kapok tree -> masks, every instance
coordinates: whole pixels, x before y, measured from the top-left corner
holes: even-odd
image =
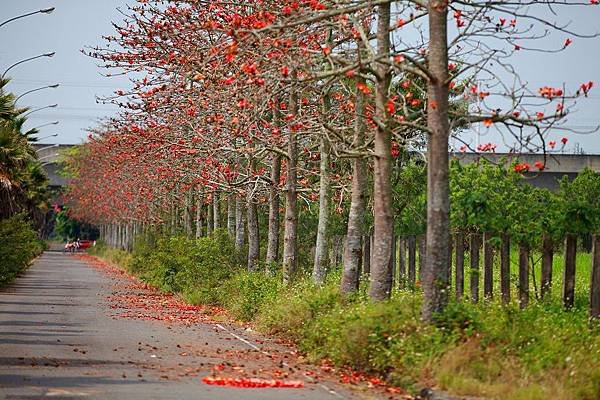
[[[428,83],[428,169],[427,244],[426,261],[423,285],[425,295],[422,313],[423,320],[432,321],[438,312],[442,311],[447,301],[448,274],[450,263],[448,252],[449,242],[449,197],[448,158],[449,136],[452,126],[462,122],[503,125],[506,132],[519,132],[519,145],[544,150],[549,129],[569,113],[565,101],[580,94],[575,91],[570,96],[559,90],[537,92],[523,85],[515,87],[505,83],[509,79],[518,79],[518,69],[510,66],[510,56],[527,49],[536,50],[545,45],[551,46],[549,50],[558,51],[566,49],[572,42],[572,38],[585,36],[569,29],[567,25],[550,20],[545,13],[568,6],[590,6],[591,3],[555,1],[525,1],[492,3],[484,1],[466,2],[460,1],[433,0],[426,2],[418,1],[412,2],[428,11],[428,46],[421,64]],[[489,83],[490,91],[472,84],[471,92],[483,99],[488,99],[490,104],[465,115],[449,115],[449,88],[452,84],[449,71],[454,62],[463,62],[457,75],[469,74]],[[537,94],[537,98],[558,103],[549,116],[541,106],[528,100]],[[543,39],[551,39],[550,30],[562,36],[556,45]],[[447,23],[454,20],[457,30],[452,32]],[[524,131],[528,140],[522,140]]]

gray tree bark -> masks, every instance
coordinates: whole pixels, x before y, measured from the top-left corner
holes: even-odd
[[[235,249],[240,252],[244,245],[245,241],[246,210],[245,210],[243,197],[236,196],[235,201],[235,211],[236,229]]]
[[[207,216],[206,221],[207,225],[206,228],[207,236],[211,235],[213,231],[213,208],[212,204],[209,203],[207,206]]]
[[[374,205],[374,244],[371,269],[369,295],[374,300],[386,300],[391,296],[392,280],[390,262],[393,234],[393,223],[391,189],[391,138],[386,107],[391,79],[391,74],[388,62],[390,47],[390,38],[389,31],[391,16],[391,3],[385,3],[378,6],[377,25],[377,56],[382,59],[375,64],[375,71],[377,79],[375,101],[376,117],[379,122],[375,135],[374,148],[374,189],[373,193]]]
[[[227,197],[227,229],[229,234],[232,239],[235,238],[236,226],[235,203],[235,195],[230,193]]]
[[[193,196],[191,192],[186,195],[186,202],[184,210],[184,218],[185,228],[186,234],[188,238],[193,238],[193,223],[192,212]]]
[[[254,197],[254,183],[249,183],[248,186],[246,207],[247,209],[247,220],[248,242],[248,271],[257,271],[259,266],[260,248],[259,226],[257,212],[257,206]],[[251,168],[254,169],[254,162],[251,162]]]
[[[329,165],[329,144],[325,136],[322,136],[320,147],[320,179],[319,202],[319,212],[313,271],[312,277],[316,284],[321,285],[324,281],[327,269],[327,233],[329,222],[329,194],[330,188]]]
[[[269,190],[269,210],[268,233],[267,245],[266,266],[268,269],[272,264],[277,262],[279,258],[279,246],[280,224],[280,196],[278,187],[281,174],[281,157],[278,153],[273,153],[271,167],[271,184]]]
[[[292,281],[297,271],[297,227],[298,223],[297,204],[297,160],[298,156],[297,151],[297,141],[296,132],[292,129],[288,129],[288,150],[286,192],[286,204],[284,230],[283,269],[283,280],[286,284]],[[291,88],[289,107],[290,114],[297,118],[298,116],[298,100],[295,86]]]
[[[423,284],[424,294],[424,300],[422,308],[422,318],[426,321],[433,321],[435,314],[441,312],[448,302],[449,230],[449,169],[448,142],[450,127],[448,113],[449,104],[448,73],[448,53],[447,34],[448,0],[438,0],[428,2],[429,14],[429,48],[428,65],[431,77],[428,83],[428,126],[429,130],[428,145],[428,171],[427,226],[425,272]]]
[[[344,253],[342,279],[341,282],[341,294],[347,294],[357,291],[359,287],[361,258],[363,256],[361,239],[365,235],[364,223],[366,203],[366,184],[367,180],[366,171],[366,161],[362,158],[358,157],[353,160],[351,196],[351,201],[348,219],[346,244]],[[358,148],[364,144],[366,128],[366,122],[364,116],[365,103],[363,94],[359,91],[355,100],[355,123],[354,130],[353,147]],[[367,246],[370,245],[367,236]]]
[[[216,191],[213,194],[213,225],[215,231],[221,227],[220,199],[220,192]]]
[[[202,237],[203,231],[203,223],[204,225],[203,216],[203,194],[200,188],[197,193],[196,204],[196,222],[195,220],[196,226],[196,230],[195,234],[196,238],[198,238]]]

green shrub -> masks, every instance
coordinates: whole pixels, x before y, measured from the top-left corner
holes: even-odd
[[[159,235],[151,230],[136,237],[133,244],[132,258],[126,267],[130,273],[136,274],[140,274],[157,268],[156,260],[153,256],[158,250],[157,246],[159,239]]]
[[[266,304],[270,304],[276,302],[281,296],[283,287],[281,277],[259,273],[255,273],[244,271],[240,271],[235,274],[221,286],[220,291],[221,303],[227,308],[236,319],[243,321],[249,321],[253,319],[261,308]]]
[[[255,318],[257,324],[264,331],[298,342],[303,338],[310,329],[316,318],[326,315],[342,301],[338,285],[328,284],[320,288],[305,280],[295,285],[292,289],[282,290],[278,297],[267,300],[259,310]]]
[[[5,285],[11,281],[28,266],[32,259],[41,253],[45,248],[44,243],[38,239],[37,233],[33,230],[30,222],[22,215],[18,215],[0,221],[0,286]]]
[[[107,261],[111,264],[120,266],[125,269],[129,271],[129,266],[132,259],[132,254],[126,251],[109,247],[101,240],[97,241],[95,246],[91,247],[87,250],[88,254],[99,256]]]
[[[179,238],[184,244],[179,253],[169,255],[172,259],[164,264],[178,269],[175,276],[175,285],[183,294],[187,300],[197,304],[222,305],[219,288],[231,277],[235,268],[235,252],[234,245],[226,230],[220,229],[208,237],[191,240]]]
[[[422,367],[428,363],[436,356],[450,337],[435,327],[421,323],[418,308],[419,300],[416,294],[404,293],[389,301],[376,303],[359,301],[347,304],[341,304],[329,313],[316,320],[301,342],[301,347],[315,358],[329,358],[336,364],[351,366],[357,369],[381,375],[393,380],[399,377],[417,379]]]

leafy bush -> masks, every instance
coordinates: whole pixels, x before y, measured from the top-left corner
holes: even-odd
[[[31,224],[23,215],[17,215],[7,219],[0,220],[0,257],[0,287],[11,281],[22,271],[28,266],[32,259],[41,253],[45,247],[43,242],[39,240],[36,232],[32,229]]]
[[[264,331],[298,342],[311,330],[315,319],[328,314],[332,310],[343,300],[336,285],[329,284],[319,288],[306,280],[298,284],[291,290],[282,291],[278,297],[265,302],[258,312],[255,318],[257,324]]]
[[[97,241],[95,246],[90,247],[87,252],[92,255],[96,255],[101,257],[110,263],[114,265],[120,266],[127,270],[128,270],[132,258],[131,254],[126,251],[119,249],[112,248],[107,246],[102,240]]]
[[[205,237],[197,239],[190,239],[183,236],[166,237],[150,232],[136,238],[131,258],[124,266],[129,272],[139,275],[141,279],[156,287],[168,292],[180,292],[189,302],[196,303],[218,305],[222,303],[218,288],[229,279],[235,267],[235,252],[233,243],[225,230],[216,230],[211,237]]]
[[[269,304],[276,303],[282,294],[283,284],[280,276],[267,275],[255,272],[239,271],[223,284],[219,289],[220,303],[226,307],[236,319],[243,321],[251,321],[265,304]]]
[[[437,356],[440,351],[440,343],[447,341],[450,336],[432,326],[422,324],[416,308],[420,301],[417,295],[412,293],[405,293],[387,302],[376,303],[359,301],[345,304],[341,303],[329,313],[315,320],[310,330],[305,331],[305,336],[301,341],[301,348],[310,354],[312,358],[328,358],[336,364],[349,366],[364,371],[384,376],[390,380],[405,386],[411,381],[417,381],[421,370]]]

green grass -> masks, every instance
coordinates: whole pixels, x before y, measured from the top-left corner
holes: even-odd
[[[178,238],[139,241],[132,255],[98,246],[95,251],[128,269],[155,286],[180,293],[190,301],[220,305],[228,310],[232,318],[251,323],[261,331],[293,342],[313,361],[327,359],[339,366],[345,366],[384,378],[394,385],[416,390],[424,386],[435,386],[454,394],[514,400],[571,399],[594,400],[600,398],[600,327],[588,321],[586,299],[589,281],[589,255],[578,256],[577,303],[571,311],[564,311],[560,302],[561,256],[555,258],[555,285],[552,297],[544,303],[533,300],[527,309],[521,311],[516,303],[502,305],[497,299],[478,304],[452,302],[441,316],[437,326],[423,324],[419,319],[422,296],[419,292],[395,289],[389,302],[371,303],[366,294],[367,282],[363,282],[360,292],[350,297],[341,296],[338,289],[340,270],[331,271],[324,286],[315,287],[306,276],[290,287],[284,287],[279,276],[248,272],[237,266],[238,260],[225,234],[217,233],[216,237],[193,240]],[[516,273],[516,254],[511,267]],[[469,290],[467,272],[465,292]]]
[[[591,275],[591,254],[578,250],[576,262],[575,291],[575,307],[582,309],[587,308],[589,303],[589,295]],[[563,252],[558,252],[554,254],[553,263],[553,274],[552,272],[553,283],[550,295],[550,301],[561,301],[562,297],[562,292],[564,264]],[[530,275],[529,279],[530,291],[530,302],[540,298],[541,266],[541,254],[534,251],[529,259],[533,259],[533,268],[530,267]],[[518,297],[518,259],[519,257],[517,249],[511,249],[511,260],[510,264],[511,284],[511,298],[514,302]],[[500,259],[497,252],[494,257],[494,266],[493,291],[494,297],[500,297]],[[465,268],[464,291],[466,299],[470,296],[470,278],[471,274],[470,265],[470,258],[468,252],[465,255]],[[483,253],[480,260],[479,298],[483,299]],[[455,275],[455,257],[453,254],[452,289],[452,293],[455,294],[455,283],[454,279]]]

